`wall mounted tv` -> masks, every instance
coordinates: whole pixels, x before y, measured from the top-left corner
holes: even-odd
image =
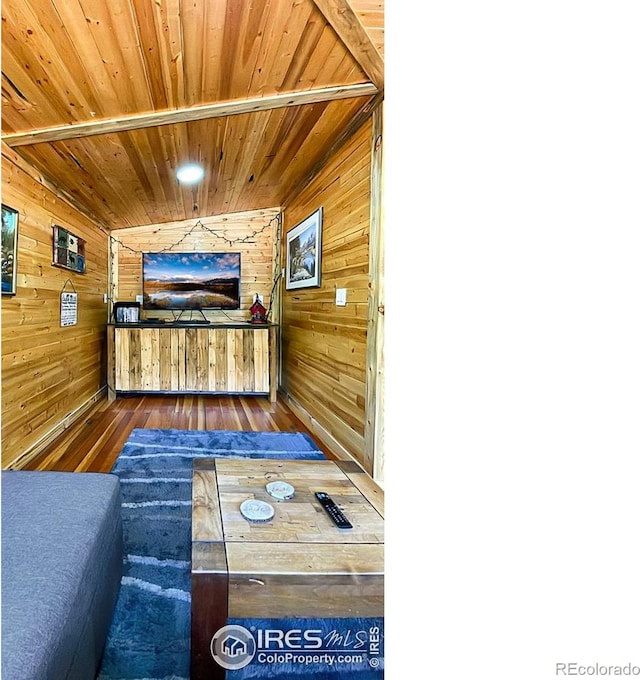
[[[192,310],[215,309],[229,310],[240,308],[240,253],[191,252],[187,253],[169,252],[143,253],[142,268],[143,294],[143,309],[148,310]]]

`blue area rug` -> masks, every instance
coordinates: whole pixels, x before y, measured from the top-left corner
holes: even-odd
[[[124,560],[122,584],[98,680],[185,680],[189,679],[190,633],[191,484],[193,459],[201,457],[315,459],[325,458],[310,437],[301,433],[222,431],[188,431],[168,429],[134,429],[112,469],[121,479],[124,538]]]
[[[124,543],[123,578],[98,680],[189,680],[190,650],[191,491],[193,459],[217,457],[240,458],[321,459],[325,457],[309,436],[301,433],[222,431],[189,431],[170,429],[134,429],[112,469],[121,479]],[[383,676],[383,618],[363,619],[232,619],[229,624],[242,627],[249,639],[260,629],[295,634],[300,629],[310,636],[308,653],[282,654],[257,653],[246,665],[226,671],[228,680],[279,678],[290,680],[336,680],[357,676],[358,680],[380,680]]]

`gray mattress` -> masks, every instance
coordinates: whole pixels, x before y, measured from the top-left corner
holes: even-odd
[[[122,528],[120,512],[120,488],[118,476],[108,474],[13,471],[2,471],[1,484],[2,527],[1,580],[2,649],[1,680],[87,680],[95,677],[119,590],[122,566]]]

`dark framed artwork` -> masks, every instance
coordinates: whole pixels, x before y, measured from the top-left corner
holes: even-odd
[[[12,295],[16,295],[17,271],[17,248],[18,226],[18,211],[2,204],[1,256],[1,294]]]
[[[80,273],[85,273],[85,241],[64,228],[54,224],[53,229],[53,265],[59,267]]]
[[[286,289],[291,290],[320,286],[321,272],[321,239],[323,210],[322,206],[286,234]]]

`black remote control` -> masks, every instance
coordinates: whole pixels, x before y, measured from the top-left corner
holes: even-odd
[[[321,504],[323,508],[337,527],[341,529],[347,529],[352,528],[352,525],[341,510],[329,495],[324,492],[316,492],[315,495]]]

